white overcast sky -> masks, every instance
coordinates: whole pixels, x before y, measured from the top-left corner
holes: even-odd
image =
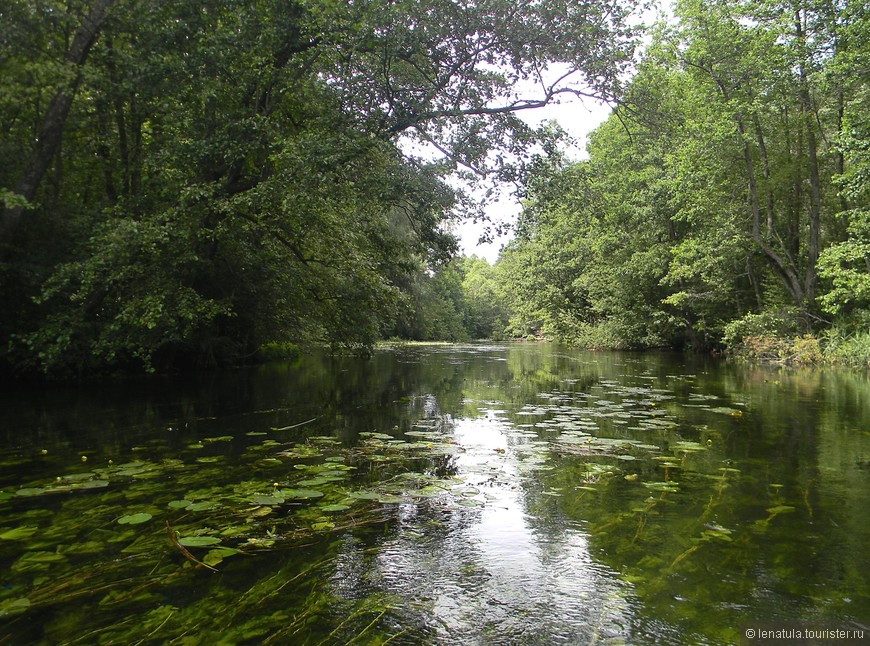
[[[520,113],[520,117],[529,124],[536,126],[548,121],[556,121],[577,141],[577,145],[567,152],[572,159],[582,159],[585,155],[586,136],[609,116],[611,110],[610,106],[587,99],[572,98],[562,98],[560,103]],[[495,239],[491,244],[477,244],[486,224],[466,222],[457,226],[453,231],[459,236],[461,251],[464,255],[475,255],[485,258],[491,263],[495,262],[501,249],[510,239],[510,234]],[[493,221],[505,221],[514,222],[522,207],[505,189],[501,198],[487,205],[486,212]]]

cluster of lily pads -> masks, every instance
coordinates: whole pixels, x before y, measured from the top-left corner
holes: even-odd
[[[674,396],[664,389],[620,385],[614,382],[607,382],[587,391],[573,392],[568,389],[538,393],[542,403],[524,405],[510,415],[516,420],[513,449],[520,459],[521,470],[544,471],[554,468],[546,462],[555,455],[588,457],[584,477],[576,484],[576,488],[594,490],[595,486],[620,473],[626,481],[638,480],[638,473],[631,470],[630,465],[637,460],[653,461],[659,464],[663,478],[641,482],[648,490],[660,492],[677,492],[679,487],[673,476],[676,470],[683,468],[690,457],[705,453],[719,441],[718,434],[704,424],[688,429],[699,436],[699,441],[683,439],[680,420],[667,407]],[[697,405],[713,413],[733,415],[738,409],[712,405],[707,401]]]
[[[228,436],[206,438],[188,446],[182,458],[140,459],[116,465],[110,460],[89,470],[74,470],[0,492],[0,504],[5,520],[0,527],[0,554],[11,558],[11,576],[0,593],[0,617],[23,612],[35,604],[51,602],[48,594],[39,592],[40,586],[65,575],[77,578],[78,556],[101,554],[107,563],[120,554],[140,556],[177,552],[176,563],[213,568],[231,556],[273,547],[279,542],[307,540],[315,534],[383,521],[388,507],[404,504],[434,503],[448,507],[464,507],[482,504],[477,492],[466,486],[451,466],[451,456],[463,451],[452,438],[449,425],[441,418],[425,420],[401,437],[376,432],[362,433],[356,446],[347,446],[330,436],[314,436],[295,443],[282,443],[270,438],[251,445],[236,461],[224,454],[198,455],[208,445],[233,439]]]

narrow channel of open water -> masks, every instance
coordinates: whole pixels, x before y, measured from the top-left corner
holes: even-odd
[[[0,402],[0,644],[160,643],[193,644],[718,644],[739,643],[746,627],[801,621],[815,628],[867,629],[863,643],[870,641],[870,382],[865,374],[834,370],[786,370],[673,354],[588,353],[538,344],[387,347],[370,359],[318,357],[179,380],[156,379],[5,392]]]

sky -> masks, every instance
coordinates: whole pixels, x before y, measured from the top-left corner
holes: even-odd
[[[517,113],[519,117],[531,125],[539,125],[547,121],[555,120],[577,141],[577,145],[567,151],[569,158],[578,160],[586,158],[585,148],[587,135],[607,119],[611,112],[611,107],[605,103],[563,94],[559,103],[551,104],[541,108]],[[498,257],[500,249],[510,241],[510,234],[495,239],[491,244],[477,244],[485,225],[481,223],[463,222],[454,229],[460,240],[460,252],[466,255],[476,254],[493,264]],[[495,200],[484,208],[487,214],[493,221],[508,221],[514,223],[522,207],[504,191],[504,196],[499,200]],[[645,8],[636,18],[641,24],[651,24],[660,19],[673,20],[674,12],[674,0],[663,0]],[[562,70],[558,66],[550,71],[558,75]]]
[[[561,99],[561,103],[519,113],[520,118],[529,124],[536,126],[551,120],[556,121],[577,141],[577,145],[567,151],[570,158],[575,159],[585,158],[585,145],[587,135],[609,117],[611,109],[608,105],[587,99],[581,100],[575,97]],[[465,255],[476,255],[494,263],[498,257],[500,250],[510,239],[510,234],[496,238],[492,243],[477,244],[485,225],[481,223],[463,222],[453,231],[459,236],[461,253]],[[494,221],[505,221],[514,222],[521,209],[520,204],[505,191],[502,196],[484,207],[487,215]]]

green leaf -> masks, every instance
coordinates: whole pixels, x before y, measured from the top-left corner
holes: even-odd
[[[117,521],[118,524],[127,525],[132,525],[141,524],[149,520],[153,517],[150,513],[141,512],[136,514],[120,516]]]
[[[319,498],[325,494],[321,491],[309,489],[281,489],[276,493],[288,499],[298,499],[296,500]]]
[[[33,496],[37,496],[46,493],[46,489],[42,488],[22,488],[17,491],[15,495],[28,497]]]
[[[220,544],[221,543],[221,539],[211,536],[187,536],[179,539],[180,544],[186,547],[201,547]]]
[[[33,526],[22,526],[20,527],[10,529],[0,532],[0,540],[26,540],[31,538],[38,530],[38,528]]]
[[[252,497],[251,500],[253,502],[260,505],[277,505],[281,504],[285,502],[285,498],[278,496],[258,495]]]
[[[211,501],[200,501],[202,502],[193,503],[187,506],[186,509],[188,511],[205,511],[213,509],[218,507],[218,503]]]
[[[332,529],[336,526],[334,523],[326,521],[327,522],[319,522],[311,524],[311,528],[316,531],[322,531]]]

